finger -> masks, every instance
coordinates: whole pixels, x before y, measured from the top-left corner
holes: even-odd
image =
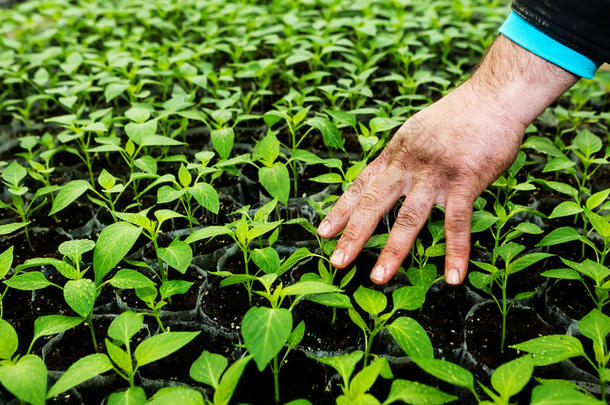
[[[370,277],[373,282],[377,284],[386,284],[396,273],[405,259],[414,243],[417,236],[427,219],[436,198],[436,189],[429,184],[417,183],[413,187],[409,192],[399,211],[398,215],[390,233],[387,243],[380,255],[375,266],[372,271]]]
[[[472,209],[474,198],[460,194],[449,194],[447,200],[445,218],[446,251],[445,260],[445,279],[448,284],[456,285],[462,283],[466,275],[469,261],[471,229]]]
[[[405,189],[406,177],[403,172],[393,167],[389,167],[372,182],[361,196],[357,206],[353,211],[331,258],[331,263],[338,268],[343,268],[349,265],[356,257],[375,229],[382,217],[392,208],[399,197],[404,194]]]
[[[317,231],[319,236],[326,238],[334,236],[344,228],[357,205],[361,197],[367,188],[374,180],[385,168],[385,154],[382,154],[365,168],[350,185],[345,192],[333,206],[328,214],[320,224]]]

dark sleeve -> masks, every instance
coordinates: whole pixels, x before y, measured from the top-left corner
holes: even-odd
[[[559,42],[589,58],[597,64],[604,62],[610,62],[610,0],[515,0],[512,5],[513,10],[529,23]]]

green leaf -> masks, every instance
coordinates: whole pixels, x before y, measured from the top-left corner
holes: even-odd
[[[102,186],[103,189],[108,190],[112,189],[116,183],[116,178],[105,169],[103,169],[101,173],[99,175],[97,180],[99,185]]]
[[[129,123],[125,125],[124,129],[128,137],[131,141],[137,145],[143,146],[144,139],[150,136],[154,136],[157,130],[157,120],[150,120],[145,122],[139,123]]]
[[[282,163],[279,162],[270,167],[261,167],[258,172],[260,183],[271,196],[286,204],[287,204],[290,193],[290,176],[287,167]]]
[[[590,209],[585,209],[584,211],[587,218],[591,223],[596,232],[605,239],[610,239],[610,217],[604,217],[589,210]]]
[[[574,262],[567,259],[561,258],[562,262],[582,274],[594,280],[598,285],[603,284],[605,279],[610,276],[610,269],[603,265],[594,261],[587,259],[580,263]]]
[[[223,159],[227,159],[230,155],[233,148],[234,140],[234,132],[232,127],[228,127],[226,128],[211,130],[210,135],[212,142],[214,148],[222,160]]]
[[[265,137],[261,140],[256,143],[253,150],[252,155],[253,160],[258,160],[262,161],[266,165],[270,165],[274,163],[279,154],[280,148],[280,143],[273,132],[269,131]]]
[[[416,382],[399,379],[393,381],[388,397],[384,403],[385,404],[390,404],[399,401],[414,405],[439,405],[455,401],[458,397],[443,392],[433,387]]]
[[[108,399],[108,405],[145,405],[147,401],[145,392],[143,388],[136,386],[120,392],[116,392],[111,394]]]
[[[573,280],[582,280],[582,278],[578,272],[570,269],[551,269],[541,273],[542,276],[550,278],[562,279]]]
[[[598,309],[594,309],[582,318],[578,323],[579,330],[582,334],[595,342],[601,347],[605,347],[606,337],[610,331],[610,318],[599,310]]]
[[[34,331],[33,342],[44,336],[49,336],[61,333],[66,331],[82,323],[83,319],[79,317],[74,317],[59,315],[45,315],[37,318],[34,323]]]
[[[176,146],[183,145],[184,143],[175,139],[166,136],[156,135],[146,135],[141,140],[141,146]]]
[[[543,366],[564,361],[570,358],[584,355],[584,350],[580,341],[574,337],[566,335],[548,335],[529,340],[509,347],[525,352],[533,354],[532,358],[535,366]]]
[[[572,388],[554,384],[550,385],[538,385],[532,390],[531,405],[601,405],[602,403],[596,399]]]
[[[310,296],[306,298],[309,301],[322,305],[329,307],[342,308],[348,309],[353,307],[348,296],[343,294],[337,293],[328,293],[326,294],[318,294]]]
[[[96,353],[84,357],[78,360],[70,366],[51,388],[47,394],[47,398],[51,398],[71,389],[88,380],[96,376],[104,373],[112,369],[112,364],[107,356],[101,353]]]
[[[260,371],[264,370],[268,363],[276,356],[287,341],[292,329],[292,314],[287,309],[281,308],[277,309],[265,307],[251,307],[242,320],[241,329],[245,345],[249,353],[252,354],[259,370]]]
[[[109,357],[119,368],[123,370],[129,374],[133,374],[133,369],[132,358],[128,355],[126,351],[121,348],[107,339],[105,339],[106,349]]]
[[[284,273],[293,267],[297,263],[305,258],[313,256],[313,253],[308,250],[309,249],[302,247],[304,248],[300,248],[289,256],[281,265],[277,272],[279,276]]]
[[[179,181],[182,187],[189,187],[192,181],[192,177],[188,169],[182,164],[181,164],[179,169],[178,176]]]
[[[252,250],[251,257],[255,264],[264,272],[268,274],[271,273],[276,273],[279,269],[281,264],[279,256],[276,250],[271,247],[267,247],[265,248]]]
[[[548,234],[543,237],[536,247],[546,246],[550,246],[570,242],[576,240],[580,240],[582,237],[575,228],[569,227],[561,227],[555,229]]]
[[[191,365],[190,372],[190,377],[194,380],[201,383],[206,384],[212,387],[216,390],[220,382],[221,377],[228,364],[227,359],[222,355],[209,352],[204,350],[198,359]]]
[[[384,132],[389,131],[403,124],[403,121],[389,118],[375,117],[369,121],[370,133],[373,134],[379,132]]]
[[[407,270],[407,276],[409,281],[415,286],[421,287],[426,291],[433,285],[436,279],[437,273],[436,267],[432,264],[428,264],[420,268],[412,267]]]
[[[592,210],[596,208],[603,203],[604,203],[610,194],[610,188],[603,190],[592,195],[587,199],[586,203],[586,207],[590,210]]]
[[[15,330],[11,324],[4,320],[0,318],[0,360],[11,360],[18,348],[18,336]]]
[[[150,109],[134,106],[133,105],[130,109],[125,112],[125,116],[131,120],[137,123],[141,123],[144,122],[150,118]]]
[[[27,291],[40,289],[45,288],[51,284],[43,274],[39,272],[29,272],[27,273],[19,274],[16,276],[12,277],[4,282],[8,287],[19,290]]]
[[[317,129],[321,132],[323,141],[326,147],[330,149],[339,150],[345,150],[344,145],[345,141],[335,124],[327,118],[323,117],[314,117],[306,120],[306,125],[310,126]]]
[[[205,405],[205,403],[202,394],[197,390],[185,387],[176,386],[174,387],[166,387],[159,389],[151,399],[147,403],[147,405]]]
[[[293,295],[306,295],[341,292],[339,288],[333,285],[324,282],[318,281],[299,281],[283,289],[283,294],[288,296]]]
[[[337,356],[311,357],[319,362],[335,369],[342,378],[344,385],[348,385],[354,370],[356,366],[363,356],[363,352],[358,350],[350,353]]]
[[[542,153],[555,157],[563,155],[561,151],[548,137],[538,136],[533,135],[528,137],[526,141],[523,143],[522,148],[530,148]]]
[[[188,236],[185,241],[190,244],[198,241],[203,239],[212,238],[218,236],[224,235],[228,235],[232,234],[232,230],[224,226],[208,226],[201,229],[195,231]]]
[[[190,282],[183,280],[171,280],[163,282],[159,290],[162,299],[167,299],[172,296],[185,294],[191,287],[195,282]]]
[[[387,305],[387,300],[386,296],[382,293],[378,291],[367,288],[363,286],[361,286],[354,292],[353,296],[355,300],[362,309],[368,313],[373,315],[377,315],[385,309]]]
[[[359,313],[355,310],[351,306],[349,307],[348,308],[348,315],[353,322],[357,326],[366,333],[370,332],[365,322]]]
[[[583,211],[581,207],[575,202],[571,201],[564,201],[555,207],[549,217],[550,218],[556,218],[568,216],[572,216],[578,214]]]
[[[6,167],[2,173],[2,179],[7,183],[12,186],[18,186],[21,181],[26,177],[27,173],[26,169],[22,166],[15,160],[11,164]]]
[[[157,203],[162,204],[168,203],[176,200],[183,196],[186,191],[181,189],[176,189],[171,186],[167,185],[162,185],[157,191]]]
[[[474,233],[481,232],[487,230],[500,219],[489,212],[485,211],[478,210],[473,212],[472,219],[471,228],[471,232]]]
[[[386,327],[394,339],[407,355],[413,359],[420,358],[434,358],[434,353],[432,344],[426,332],[417,321],[409,317],[400,317],[391,324]]]
[[[0,367],[0,383],[11,393],[21,401],[36,405],[44,405],[45,403],[47,384],[47,369],[43,361],[38,356],[32,355],[26,355],[20,359],[16,364],[6,364]]]
[[[472,391],[474,390],[474,377],[469,371],[456,364],[444,360],[425,358],[415,358],[414,360],[418,366],[428,373],[441,380],[456,386],[462,387]]]
[[[399,288],[392,293],[392,297],[394,309],[413,310],[420,308],[424,304],[425,298],[425,291],[422,287],[416,286],[407,286]]]
[[[0,236],[3,235],[7,235],[27,226],[30,222],[21,222],[17,223],[12,223],[0,225]]]
[[[259,224],[248,230],[246,235],[247,241],[251,241],[278,227],[282,223],[281,219],[280,221],[276,221],[272,222]]]
[[[61,243],[58,248],[59,253],[69,258],[74,263],[80,260],[83,254],[94,249],[95,245],[94,241],[87,239],[75,239]]]
[[[554,256],[554,254],[539,252],[541,253],[532,253],[521,256],[515,260],[510,263],[507,269],[509,274],[513,274],[526,268],[540,261],[549,257]]]
[[[109,280],[109,284],[116,288],[121,289],[132,289],[152,287],[153,288],[155,287],[155,283],[147,277],[141,273],[137,271],[129,269],[121,269]]]
[[[529,381],[533,373],[534,363],[530,356],[528,355],[513,360],[499,366],[492,375],[491,379],[491,383],[493,387],[500,395],[503,399],[508,400],[512,396],[520,392]]]
[[[574,138],[572,142],[572,146],[576,148],[581,152],[587,157],[592,155],[601,150],[603,144],[601,139],[587,129],[585,129],[578,133]]]
[[[142,329],[143,325],[143,314],[130,311],[125,311],[115,318],[110,325],[108,329],[108,336],[117,342],[123,345],[127,345],[127,343],[131,341],[132,337]]]
[[[125,256],[132,248],[141,233],[141,228],[135,226],[127,222],[118,222],[105,227],[101,232],[98,237],[93,255],[93,267],[95,274],[95,279],[96,285],[100,283],[104,276],[110,272]]]
[[[207,183],[203,182],[198,182],[188,189],[188,193],[197,201],[199,205],[205,208],[209,211],[213,213],[218,214],[220,205],[219,198],[218,194],[214,187]]]
[[[106,102],[108,103],[116,98],[122,94],[129,86],[127,83],[110,83],[105,89],[104,94]]]
[[[70,280],[65,284],[63,292],[66,303],[79,315],[84,318],[85,318],[92,312],[97,294],[97,290],[94,283],[88,279],[80,279],[78,280]]]
[[[63,185],[53,201],[52,207],[48,215],[51,216],[64,209],[74,202],[77,199],[88,190],[92,188],[88,181],[82,180],[74,180]]]
[[[138,367],[140,367],[158,360],[167,356],[177,351],[194,339],[201,332],[164,332],[166,333],[159,334],[145,340],[136,348],[134,354]]]
[[[193,258],[193,253],[189,244],[176,238],[167,248],[161,248],[158,250],[158,254],[161,259],[171,267],[183,274],[185,274]]]
[[[365,367],[358,373],[353,378],[349,385],[349,398],[357,398],[365,394],[370,389],[377,379],[383,367],[385,359],[378,357],[377,356],[369,365]]]
[[[315,182],[327,184],[338,184],[343,183],[343,179],[341,175],[337,173],[326,173],[321,175],[310,178],[309,180]]]
[[[224,374],[214,394],[213,400],[215,405],[228,405],[230,401],[241,376],[248,362],[249,362],[253,356],[250,355],[238,360],[229,367]]]

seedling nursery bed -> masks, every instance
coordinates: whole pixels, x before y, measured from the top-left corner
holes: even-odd
[[[471,263],[467,282],[455,288],[444,283],[443,209],[435,207],[398,275],[386,286],[374,286],[367,276],[386,241],[400,203],[386,215],[352,267],[339,271],[328,261],[337,240],[317,237],[315,229],[330,207],[405,120],[468,77],[509,11],[504,1],[341,0],[291,1],[146,0],[85,1],[49,0],[4,4],[0,14],[0,153],[2,188],[0,213],[0,403],[65,404],[409,404],[476,403],[597,404],[606,402],[610,279],[610,166],[607,134],[610,76],[606,71],[576,85],[530,125],[516,161],[474,204]]]

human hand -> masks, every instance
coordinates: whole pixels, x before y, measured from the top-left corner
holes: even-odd
[[[398,130],[379,157],[367,166],[336,203],[317,229],[321,237],[332,237],[344,229],[330,260],[336,268],[345,268],[354,260],[375,229],[379,221],[393,206],[400,197],[405,197],[386,244],[371,273],[371,280],[378,284],[385,284],[393,277],[409,252],[433,205],[445,206],[445,231],[446,241],[445,278],[448,284],[459,284],[464,280],[468,268],[472,205],[479,194],[508,168],[515,158],[520,146],[526,126],[550,103],[577,80],[575,76],[530,53],[504,37],[500,37],[494,44],[479,70],[472,78],[440,100],[414,115]],[[526,71],[532,67],[536,69],[534,78]],[[540,69],[546,69],[549,74],[541,74]],[[517,66],[506,66],[507,60]]]

